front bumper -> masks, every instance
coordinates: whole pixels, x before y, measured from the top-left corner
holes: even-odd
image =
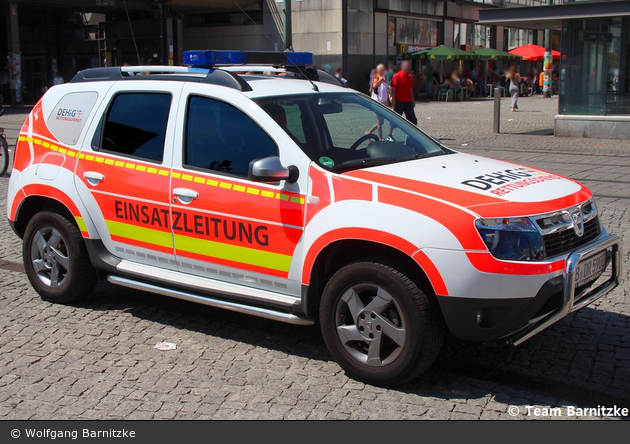
[[[617,235],[604,235],[595,241],[572,252],[566,260],[564,273],[548,280],[533,298],[487,299],[444,296],[437,296],[448,327],[452,335],[460,339],[482,342],[488,342],[500,339],[506,339],[515,345],[519,345],[570,314],[592,303],[618,286],[621,273],[620,241]],[[576,289],[575,284],[575,271],[578,264],[602,252],[607,251],[609,260],[605,273],[611,273],[607,279],[593,288],[593,284],[599,282],[602,278]]]

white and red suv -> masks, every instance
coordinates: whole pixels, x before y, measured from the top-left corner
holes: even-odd
[[[31,284],[46,301],[67,303],[88,295],[100,277],[118,285],[296,324],[319,323],[332,356],[351,376],[377,385],[399,384],[423,372],[437,357],[445,328],[458,338],[483,342],[503,339],[519,344],[616,287],[620,276],[619,239],[602,228],[591,192],[579,183],[544,171],[449,150],[378,102],[345,87],[325,72],[308,69],[310,54],[197,51],[185,55],[190,67],[135,67],[93,69],[80,72],[69,84],[52,87],[30,113],[19,135],[8,195],[9,221],[23,241],[24,264]]]

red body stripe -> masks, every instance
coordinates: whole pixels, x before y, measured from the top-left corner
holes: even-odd
[[[22,189],[26,196],[42,196],[54,199],[60,202],[66,206],[72,214],[72,215],[81,217],[81,214],[71,198],[58,189],[47,185],[35,184],[28,185],[25,185]]]
[[[447,201],[457,205],[466,207],[472,205],[499,203],[504,203],[505,200],[469,191],[461,190],[441,185],[410,179],[397,177],[379,173],[362,170],[357,170],[347,173],[347,175],[368,180],[374,181],[381,184],[399,188],[426,195]]]
[[[405,192],[383,187],[378,188],[379,202],[405,208],[428,217],[436,221],[448,229],[457,239],[465,250],[485,250],[487,249],[474,225],[475,216],[450,205],[428,198]]]
[[[278,223],[297,226],[304,226],[303,211],[304,205],[275,198],[280,190],[268,189],[269,193],[273,191],[274,197],[266,197],[261,194],[251,194],[246,191],[236,191],[218,186],[214,186],[173,178],[171,185],[173,189],[179,187],[193,189],[199,193],[199,198],[188,204],[192,208],[198,208],[202,209],[211,208],[216,212],[228,214],[238,217],[261,219]],[[247,184],[239,183],[220,176],[210,176],[195,172],[185,171],[180,174],[200,176],[212,180],[238,186],[247,187]],[[298,194],[290,194],[283,192],[281,194],[296,198],[303,197]],[[266,188],[256,185],[254,189],[267,191]]]
[[[536,202],[515,202],[491,196],[441,185],[433,184],[416,180],[396,177],[364,170],[358,170],[346,174],[351,176],[374,181],[386,185],[411,191],[440,199],[456,205],[468,208],[483,217],[507,217],[524,216],[548,213],[579,204],[592,197],[592,193],[580,183],[581,189],[577,192],[567,196],[551,200]]]
[[[418,263],[425,273],[433,287],[434,291],[436,295],[447,296],[449,295],[448,290],[444,281],[441,275],[438,270],[425,253],[419,250],[412,258]]]
[[[206,255],[202,255],[185,251],[176,250],[177,257],[186,257],[205,262],[210,269],[213,264],[223,265],[236,268],[242,271],[248,271],[285,278],[288,278],[288,272],[242,263],[233,261],[225,260]]]
[[[372,201],[372,185],[368,183],[356,181],[341,176],[333,176],[332,180],[334,191],[335,201],[337,202],[347,200],[355,200]]]
[[[307,216],[307,225],[317,213],[331,204],[331,196],[328,182],[326,174],[320,170],[312,166],[309,168],[309,175],[312,182],[312,187],[310,194],[319,198],[319,202],[316,204],[306,203]]]
[[[561,260],[549,263],[529,262],[514,262],[502,261],[495,258],[488,252],[467,252],[466,254],[472,265],[478,270],[482,272],[496,274],[523,275],[542,275],[565,269],[565,260]]]
[[[306,255],[303,266],[302,279],[303,284],[308,285],[310,278],[312,267],[317,256],[325,247],[338,240],[366,240],[376,242],[396,248],[411,256],[418,250],[416,246],[405,240],[397,236],[385,232],[369,229],[357,227],[351,228],[340,228],[326,233],[316,240],[312,245]]]
[[[553,212],[582,203],[592,196],[592,192],[581,184],[581,189],[577,192],[567,196],[551,200],[539,202],[510,202],[498,205],[482,205],[469,208],[485,218],[502,217],[529,216]]]
[[[158,245],[145,242],[121,236],[113,235],[110,234],[111,239],[114,241],[143,248],[150,250],[157,251],[173,256],[174,252],[173,247],[165,247]]]

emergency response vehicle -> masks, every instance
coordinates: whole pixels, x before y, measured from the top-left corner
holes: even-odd
[[[484,342],[501,340],[519,344],[616,288],[620,274],[619,239],[602,228],[592,193],[581,184],[546,171],[451,150],[387,108],[340,83],[326,72],[311,70],[309,53],[254,53],[234,51],[190,51],[185,56],[186,67],[133,67],[99,68],[79,72],[69,84],[52,87],[30,113],[19,134],[8,194],[8,219],[23,243],[24,266],[31,283],[44,300],[68,304],[89,294],[99,278],[121,286],[305,326],[318,321],[331,355],[353,378],[380,385],[400,384],[422,373],[438,355],[446,329],[460,339]],[[376,123],[380,125],[384,140],[368,130]]]

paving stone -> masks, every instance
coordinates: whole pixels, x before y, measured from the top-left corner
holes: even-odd
[[[500,345],[478,345],[447,338],[440,358],[456,364],[456,368],[431,367],[419,380],[395,389],[375,387],[349,379],[329,355],[318,329],[292,326],[99,283],[90,297],[74,305],[54,305],[41,300],[18,267],[21,262],[21,242],[6,223],[6,205],[0,205],[0,402],[0,419],[139,419],[317,419],[478,419],[525,420],[524,415],[510,416],[508,409],[511,405],[553,406],[579,402],[584,390],[630,402],[630,238],[630,143],[626,141],[560,138],[550,136],[515,134],[552,127],[558,101],[536,97],[520,99],[520,112],[503,114],[502,134],[492,134],[492,100],[474,100],[467,103],[418,103],[416,110],[421,127],[452,148],[480,156],[488,156],[557,172],[584,183],[594,191],[604,227],[623,238],[624,273],[621,287],[577,313],[572,314],[518,348]],[[10,112],[1,119],[12,145],[25,116]],[[178,343],[177,351],[161,351],[151,348],[162,339]],[[1,177],[0,195],[7,195],[8,177]],[[509,381],[495,377],[495,372],[509,374]]]

